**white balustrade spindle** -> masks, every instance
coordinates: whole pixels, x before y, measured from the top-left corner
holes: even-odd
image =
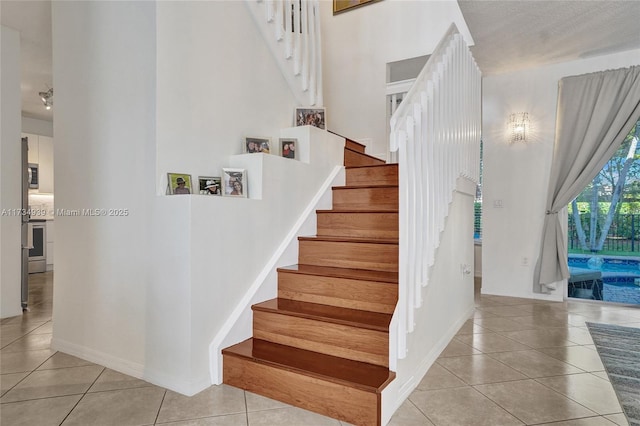
[[[399,358],[405,358],[407,351],[407,333],[414,331],[414,311],[422,305],[422,288],[428,284],[430,269],[434,262],[458,178],[462,176],[478,182],[481,120],[481,74],[463,38],[452,25],[393,114],[390,121],[390,150],[399,161],[399,235],[400,239],[399,258],[399,298],[396,313],[398,317],[397,346],[394,351]]]
[[[319,0],[245,0],[255,21],[275,56],[279,66],[297,99],[298,103],[303,106],[322,105],[322,77],[320,19]],[[259,5],[264,2],[264,6]]]

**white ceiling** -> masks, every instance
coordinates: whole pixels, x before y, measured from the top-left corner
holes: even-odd
[[[472,49],[477,62],[485,75],[506,72],[536,66],[640,48],[640,0],[601,1],[559,0],[549,1],[527,0],[459,0],[458,2],[475,42]],[[52,122],[54,108],[50,111],[45,110],[38,93],[52,87],[51,0],[0,0],[0,24],[21,31],[23,115]]]
[[[458,0],[459,5],[475,42],[472,52],[484,75],[500,73],[542,65],[584,58],[640,48],[640,1],[635,0],[619,1],[559,1],[518,1]]]

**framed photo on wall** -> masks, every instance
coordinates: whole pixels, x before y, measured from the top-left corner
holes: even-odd
[[[280,138],[279,141],[280,149],[280,153],[282,157],[293,159],[297,158],[297,138]]]
[[[356,8],[361,6],[379,1],[380,0],[333,0],[333,13],[334,15]]]
[[[246,198],[248,195],[247,174],[245,169],[233,168],[223,168],[223,195],[231,197],[242,197]]]
[[[191,175],[187,174],[175,173],[168,173],[168,179],[169,193],[172,195],[177,195],[192,194],[192,188]]]
[[[246,137],[243,146],[243,153],[262,153],[269,154],[271,150],[271,142],[270,138]]]
[[[326,128],[326,108],[295,108],[295,117],[294,121],[296,126],[300,126],[311,125],[319,128],[325,130]]]
[[[203,195],[213,195],[222,196],[222,177],[205,177],[201,176],[198,178],[199,182],[199,193]]]

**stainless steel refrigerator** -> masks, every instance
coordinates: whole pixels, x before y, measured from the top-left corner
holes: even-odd
[[[21,274],[21,299],[22,309],[26,310],[28,306],[28,276],[29,254],[30,245],[29,242],[29,203],[28,194],[30,181],[29,177],[28,156],[28,138],[24,137],[22,139],[22,188],[21,243],[22,251]]]

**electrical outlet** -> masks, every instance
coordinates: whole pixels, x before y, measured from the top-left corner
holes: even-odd
[[[503,200],[499,199],[497,199],[493,201],[493,207],[496,208],[503,208]]]
[[[525,257],[522,258],[522,266],[529,266],[529,258],[525,256]]]

